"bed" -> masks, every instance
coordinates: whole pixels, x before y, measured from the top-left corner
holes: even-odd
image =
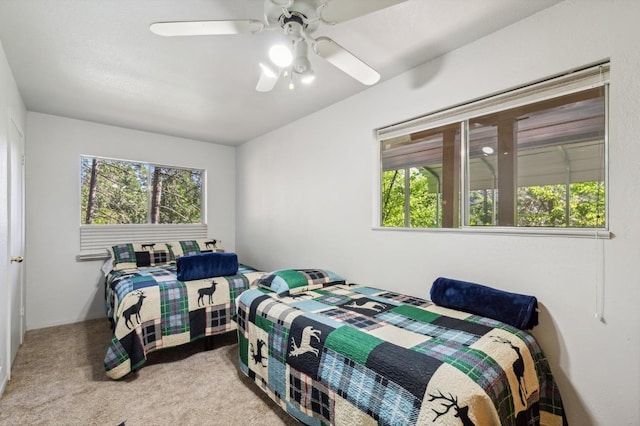
[[[113,329],[113,335],[104,360],[106,375],[113,379],[119,379],[143,366],[150,352],[180,345],[202,338],[235,330],[235,298],[249,287],[250,283],[264,274],[249,266],[237,263],[236,253],[225,253],[216,240],[187,240],[167,243],[139,244],[121,244],[110,248],[112,258],[105,281],[105,296],[107,316]],[[192,274],[194,262],[200,267],[203,263],[207,268],[196,268],[196,274]]]
[[[290,270],[271,273],[256,281],[257,286],[238,296],[237,311],[240,369],[263,391],[289,414],[308,425],[402,425],[425,424],[456,425],[567,425],[559,392],[543,352],[531,334],[501,321],[436,305],[430,301],[362,285],[350,284],[320,270]],[[307,283],[290,284],[296,272],[306,276]]]

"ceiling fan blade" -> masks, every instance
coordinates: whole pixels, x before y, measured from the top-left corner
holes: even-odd
[[[170,22],[160,22],[151,24],[150,29],[153,33],[163,36],[181,36],[204,35],[229,35],[247,33],[253,33],[262,30],[264,25],[261,21],[249,19],[251,20],[202,21]]]
[[[322,10],[320,16],[323,21],[330,23],[339,23],[351,19],[406,1],[406,0],[330,0],[326,2],[326,6]]]
[[[268,92],[272,90],[277,82],[281,71],[279,70],[277,72],[262,63],[258,63],[261,69],[261,73],[260,77],[256,86],[256,91],[263,92]]]
[[[378,82],[380,78],[380,74],[372,68],[331,39],[326,37],[319,37],[313,45],[313,51],[339,69],[365,85],[372,85]]]

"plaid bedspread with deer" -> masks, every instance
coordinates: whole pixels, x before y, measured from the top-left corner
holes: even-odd
[[[113,336],[104,360],[106,375],[114,379],[118,379],[139,368],[146,362],[147,354],[155,350],[180,345],[200,338],[230,331],[236,329],[235,316],[235,300],[238,295],[249,288],[251,282],[264,274],[244,265],[240,265],[237,275],[189,281],[178,281],[176,277],[176,265],[149,267],[111,272],[107,278],[105,288],[106,310],[113,329]]]
[[[531,334],[497,321],[437,306],[429,301],[365,286],[343,284],[283,297],[264,289],[249,289],[238,298],[239,361],[242,371],[286,411],[305,424],[357,425],[540,425],[565,425],[566,421],[560,395],[543,352]]]

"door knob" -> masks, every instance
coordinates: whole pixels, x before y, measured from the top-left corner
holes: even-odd
[[[17,256],[19,257],[12,258],[9,260],[13,263],[14,262],[19,263],[23,262],[24,258],[21,256]]]

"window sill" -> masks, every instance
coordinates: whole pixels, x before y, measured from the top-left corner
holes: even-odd
[[[473,227],[451,228],[418,228],[396,227],[387,227],[373,226],[371,230],[378,231],[405,232],[449,233],[460,234],[489,235],[524,236],[539,237],[556,237],[579,238],[602,239],[610,239],[614,237],[613,233],[604,229],[582,229],[560,228],[522,228],[500,227]]]
[[[104,251],[96,252],[86,252],[76,255],[76,261],[96,261],[100,260],[102,261],[106,260],[110,258],[110,254],[105,250]]]

